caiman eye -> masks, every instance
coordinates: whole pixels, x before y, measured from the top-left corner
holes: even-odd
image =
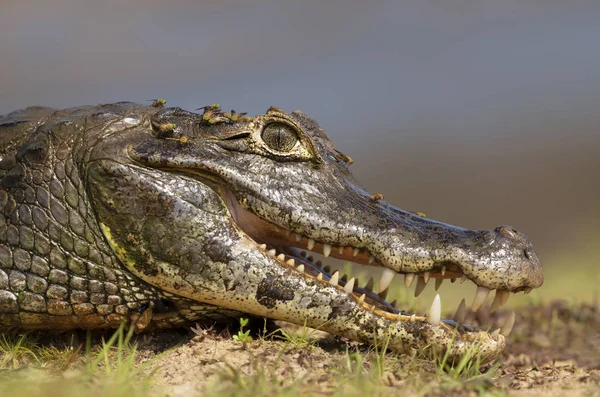
[[[264,142],[272,149],[281,152],[289,152],[294,148],[299,140],[298,135],[291,128],[284,124],[278,123],[274,123],[266,126],[262,132],[261,136]]]

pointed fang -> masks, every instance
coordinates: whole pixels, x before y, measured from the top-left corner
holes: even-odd
[[[431,307],[429,311],[429,313],[427,317],[427,322],[435,326],[439,326],[441,319],[441,300],[439,294],[436,294]]]
[[[440,287],[442,284],[444,280],[443,278],[436,278],[435,281],[435,290],[437,291]]]
[[[483,304],[488,295],[489,295],[490,291],[491,290],[486,287],[480,286],[478,286],[476,290],[476,293],[474,298],[472,304],[471,308],[472,312],[476,312]]]
[[[355,282],[355,278],[351,278],[345,285],[344,288],[345,292],[349,293],[349,294],[353,292]]]
[[[494,312],[497,309],[505,304],[509,297],[510,293],[507,291],[498,289],[496,292],[494,299],[490,307],[490,312]]]
[[[408,273],[404,275],[404,283],[405,287],[410,288],[414,280],[415,276],[415,274],[413,273]]]
[[[310,251],[312,251],[315,245],[315,240],[313,239],[308,239],[307,245],[307,249]]]
[[[515,322],[515,313],[511,312],[510,316],[502,327],[500,332],[503,336],[508,337],[512,330],[514,326]]]
[[[338,285],[339,277],[339,273],[337,270],[331,277],[329,281],[329,285],[330,284],[334,286],[336,286]]]
[[[454,321],[459,324],[460,324],[464,323],[466,316],[467,311],[466,308],[466,304],[465,299],[462,299],[458,307],[454,316]]]
[[[389,287],[396,275],[396,271],[395,273],[392,269],[384,268],[379,283],[379,290],[380,292],[385,290]]]
[[[418,277],[417,282],[417,284],[415,288],[414,296],[417,297],[422,293],[426,285],[426,283],[423,278],[424,277]]]
[[[304,264],[302,264],[300,265],[295,269],[299,272],[302,273],[304,273],[305,269]]]
[[[330,254],[332,249],[331,245],[327,244],[323,244],[323,254],[325,257],[329,257]]]

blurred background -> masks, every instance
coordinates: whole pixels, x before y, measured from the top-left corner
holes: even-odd
[[[129,100],[138,102],[165,97],[170,105],[193,109],[212,103],[252,114],[264,112],[272,104],[289,111],[300,108],[321,123],[340,150],[354,158],[353,172],[370,191],[383,193],[387,201],[405,209],[424,212],[431,218],[471,228],[489,228],[508,223],[529,236],[545,266],[546,284],[528,296],[510,300],[513,305],[528,299],[593,300],[600,289],[600,28],[600,3],[585,1],[368,1],[240,1],[154,0],[104,1],[78,0],[30,1],[2,0],[0,7],[0,114],[31,105],[61,107]],[[454,300],[456,290],[446,283],[440,290]],[[475,287],[459,294],[471,300]],[[404,289],[400,277],[396,289]],[[425,291],[432,297],[433,286]]]

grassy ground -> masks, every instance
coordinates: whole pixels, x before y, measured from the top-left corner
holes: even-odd
[[[199,328],[192,330],[133,337],[120,330],[111,336],[76,333],[51,337],[36,334],[20,335],[1,335],[0,340],[0,396],[8,396],[109,396],[188,396],[192,395],[223,396],[315,395],[352,396],[402,394],[407,396],[466,395],[600,395],[600,309],[597,304],[571,304],[565,301],[555,301],[550,304],[527,306],[517,311],[517,322],[503,357],[496,362],[483,366],[478,363],[476,353],[468,360],[450,366],[442,357],[428,358],[415,351],[412,355],[399,355],[385,351],[385,341],[379,341],[370,347],[355,345],[303,327],[284,326],[284,332],[247,332],[248,326],[227,329]],[[493,320],[507,313],[489,314],[485,310],[472,322]]]

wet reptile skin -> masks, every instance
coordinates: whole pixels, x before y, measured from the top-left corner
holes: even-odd
[[[32,107],[0,117],[0,329],[56,329],[116,327],[124,321],[140,330],[178,326],[204,320],[223,321],[246,313],[318,327],[332,333],[365,342],[389,336],[391,347],[399,350],[437,346],[459,356],[472,343],[479,343],[485,357],[494,358],[506,344],[503,335],[492,337],[468,326],[454,327],[391,318],[400,313],[367,291],[370,310],[355,295],[327,282],[332,276],[325,271],[323,280],[315,278],[319,270],[290,246],[305,248],[308,238],[315,242],[315,249],[321,252],[325,244],[334,246],[332,255],[351,260],[353,247],[363,250],[353,261],[380,265],[401,273],[419,273],[449,267],[448,277],[465,275],[479,286],[513,292],[539,287],[543,280],[541,266],[527,238],[506,225],[489,231],[463,229],[434,221],[401,210],[371,196],[349,173],[350,158],[337,151],[323,130],[315,122],[300,112],[288,114],[276,108],[252,118],[237,114],[223,114],[215,105],[198,114],[178,109],[121,103],[61,110]],[[307,266],[304,274],[285,262],[291,258]],[[263,242],[276,249],[276,254],[260,246]]]

